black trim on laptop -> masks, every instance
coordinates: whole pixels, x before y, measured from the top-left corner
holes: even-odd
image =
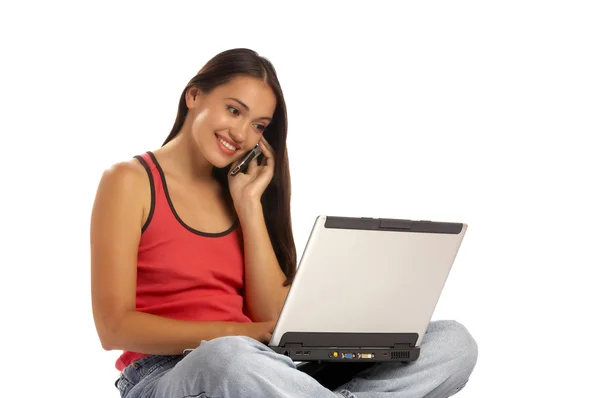
[[[463,223],[455,223],[439,222],[420,220],[391,219],[381,218],[369,218],[363,217],[359,218],[351,217],[347,217],[327,216],[324,226],[325,228],[342,229],[375,230],[384,230],[402,232],[416,232],[429,233],[452,234],[460,234],[463,228]]]

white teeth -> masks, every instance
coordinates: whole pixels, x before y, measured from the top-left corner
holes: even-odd
[[[234,147],[225,141],[223,139],[219,137],[218,140],[228,149],[232,151],[234,151],[238,149]]]

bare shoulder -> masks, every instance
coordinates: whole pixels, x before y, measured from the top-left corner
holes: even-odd
[[[101,182],[104,182],[110,185],[122,185],[126,187],[131,185],[138,186],[146,181],[147,177],[147,173],[141,163],[136,159],[130,159],[132,160],[122,161],[109,166],[103,172]]]
[[[116,199],[122,195],[139,197],[147,193],[148,179],[147,173],[142,164],[136,159],[132,159],[113,164],[106,168],[102,173],[98,188],[97,194],[100,195],[104,193],[114,197]]]
[[[149,184],[147,172],[139,161],[136,158],[119,162],[111,165],[104,170],[102,174],[98,185],[94,207],[98,211],[94,212],[106,215],[108,212],[113,213],[131,212],[143,216],[146,211],[147,203],[149,200]]]

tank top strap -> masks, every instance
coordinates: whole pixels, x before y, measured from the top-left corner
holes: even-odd
[[[142,165],[146,171],[149,179],[151,198],[151,203],[148,217],[142,229],[142,232],[146,230],[153,218],[156,218],[156,212],[161,220],[163,218],[168,214],[169,205],[166,199],[162,176],[157,162],[152,152],[148,151],[142,154],[134,156]]]
[[[135,158],[139,160],[146,170],[148,172],[153,175],[156,170],[157,172],[157,163],[151,151],[148,151],[144,153],[139,155],[136,155]]]

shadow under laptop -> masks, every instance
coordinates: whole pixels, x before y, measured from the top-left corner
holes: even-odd
[[[354,376],[374,365],[374,363],[329,363],[310,362],[306,363],[301,363],[297,365],[297,369],[311,376],[324,387],[330,390],[334,390],[340,386],[350,381]]]

